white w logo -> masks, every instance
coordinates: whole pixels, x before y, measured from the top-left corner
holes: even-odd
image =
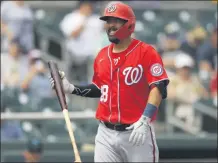
[[[139,64],[138,66],[134,68],[132,67],[128,67],[123,70],[123,75],[125,75],[125,81],[126,85],[132,85],[138,83],[142,77],[143,72],[143,68],[142,65]],[[128,78],[130,78],[130,81],[128,81]]]
[[[114,60],[114,64],[117,65],[118,61],[119,63],[120,57],[119,57],[115,59]]]

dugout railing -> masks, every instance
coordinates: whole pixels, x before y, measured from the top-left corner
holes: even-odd
[[[195,125],[191,126],[187,126],[184,121],[179,118],[175,116],[175,113],[176,107],[178,103],[175,101],[173,101],[167,100],[167,104],[165,109],[165,113],[166,121],[165,120],[166,126],[166,130],[171,133],[173,133],[176,127],[190,134],[198,136],[203,135],[204,135],[209,132],[217,133],[217,107],[210,102],[212,100],[199,100],[195,102],[192,106],[192,108],[194,111],[194,117]]]

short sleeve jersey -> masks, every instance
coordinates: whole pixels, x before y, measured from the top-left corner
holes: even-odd
[[[112,50],[114,45],[112,44],[102,49],[97,56],[94,62],[94,71],[93,82],[101,91],[101,95],[99,104],[97,110],[96,114],[96,118],[100,120],[115,123],[130,124],[136,122],[140,117],[142,115],[147,103],[148,98],[150,91],[150,87],[153,83],[166,80],[168,84],[168,77],[164,68],[162,60],[160,56],[152,46],[138,40],[133,39],[131,43],[128,48],[124,51],[120,53],[113,53]],[[155,115],[151,118],[155,120]]]

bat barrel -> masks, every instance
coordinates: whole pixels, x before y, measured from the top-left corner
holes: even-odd
[[[67,109],[67,107],[65,95],[63,88],[62,80],[60,76],[58,67],[56,63],[52,61],[50,61],[49,60],[48,65],[50,72],[52,78],[54,79],[54,84],[56,85],[54,85],[56,93],[58,97],[58,99],[60,103],[62,110],[65,109]]]

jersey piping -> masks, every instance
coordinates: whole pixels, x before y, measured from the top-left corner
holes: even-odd
[[[118,115],[118,123],[120,123],[121,116],[119,115],[121,115],[120,110],[120,96],[119,98],[120,94],[120,90],[119,79],[119,69],[118,67],[117,76],[117,81],[118,79],[117,84],[118,82],[117,89],[117,97],[118,95],[117,99]],[[113,72],[112,69],[113,71],[112,66],[112,62],[110,54],[110,47],[112,46],[109,46],[108,49],[108,55],[110,62],[111,66],[110,64],[111,70],[111,74],[110,72],[111,76],[111,84],[112,82],[112,74]],[[109,122],[111,122],[110,119],[112,115],[111,101],[112,91],[112,87],[110,90],[110,99],[109,103],[110,113],[109,119],[108,117]],[[140,40],[125,56],[127,57],[141,42]]]

